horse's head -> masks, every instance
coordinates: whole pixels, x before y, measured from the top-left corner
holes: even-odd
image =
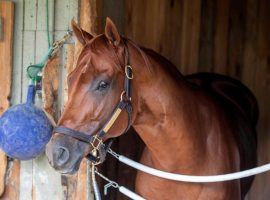
[[[72,22],[73,31],[78,41],[84,46],[78,58],[75,69],[68,77],[68,100],[62,115],[57,125],[64,127],[92,136],[96,134],[101,130],[112,115],[121,98],[127,98],[125,93],[123,95],[125,78],[126,75],[125,70],[128,58],[128,54],[125,39],[120,36],[115,26],[111,20],[107,18],[105,29],[105,33],[95,37],[78,27],[76,23]],[[56,130],[46,149],[46,154],[51,165],[56,169],[63,173],[73,173],[77,171],[82,159],[92,151],[92,146],[87,143],[69,135],[61,134]],[[124,132],[128,122],[128,116],[125,112],[121,112],[117,119],[110,128],[104,139],[118,136]],[[136,97],[132,95],[133,102]]]

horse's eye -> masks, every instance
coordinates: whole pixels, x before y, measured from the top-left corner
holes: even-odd
[[[106,82],[105,81],[101,81],[98,86],[97,89],[98,90],[103,91],[101,90],[105,90],[108,86],[109,84]]]

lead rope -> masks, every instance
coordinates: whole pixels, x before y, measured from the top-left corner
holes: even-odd
[[[93,188],[95,199],[96,200],[101,200],[101,197],[100,193],[96,179],[95,174],[95,165],[93,164],[91,164],[91,176]]]
[[[104,187],[104,195],[107,195],[108,191],[109,188],[112,187],[116,189],[118,189],[119,192],[130,198],[134,200],[146,200],[146,199],[142,197],[135,193],[123,186],[121,186],[117,183],[109,179],[105,176],[99,172],[98,171],[96,167],[92,163],[91,170],[92,178],[93,182],[93,186],[95,197],[96,200],[101,200],[101,197],[95,177],[95,173],[96,174],[103,179],[108,182]]]
[[[123,163],[129,166],[141,171],[152,175],[158,177],[170,180],[178,181],[183,182],[202,183],[219,182],[234,180],[243,178],[248,177],[266,172],[270,170],[270,163],[261,166],[246,170],[238,172],[226,174],[217,175],[201,176],[186,175],[180,174],[176,174],[163,171],[155,169],[134,161],[122,155],[120,155],[110,149],[108,151],[109,155],[110,154],[118,160]]]

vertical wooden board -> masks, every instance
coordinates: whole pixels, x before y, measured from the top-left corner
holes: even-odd
[[[255,77],[257,65],[257,45],[256,47],[258,36],[258,26],[259,8],[259,4],[257,0],[247,0],[247,8],[246,21],[245,28],[246,26],[245,35],[244,47],[243,66],[243,70],[242,81],[253,90],[255,89],[254,86]]]
[[[36,63],[40,63],[44,58],[44,57],[47,53],[49,49],[48,46],[47,35],[46,31],[36,31],[35,34],[35,39],[36,37],[35,43],[35,47],[34,51],[35,57],[35,61]],[[52,32],[50,32],[50,37],[52,37]]]
[[[216,1],[209,0],[205,0],[203,1],[202,2],[201,27],[200,34],[201,36],[199,42],[199,58],[198,71],[208,71],[208,72],[213,70],[213,56],[214,32],[214,28],[216,9]]]
[[[24,3],[24,30],[28,31],[32,31],[36,30],[37,11],[37,0],[25,0]]]
[[[32,198],[32,192],[33,174],[33,161],[21,161],[20,168],[20,191],[24,191],[20,193],[20,200],[31,200]]]
[[[13,59],[12,80],[12,89],[11,104],[14,105],[22,102],[22,89],[23,88],[19,87],[22,83],[22,65],[23,37],[23,15],[24,4],[23,0],[15,0],[14,3],[16,4],[15,9],[14,16],[15,14],[14,27],[14,46],[17,47],[13,49]]]
[[[125,2],[126,6],[125,7],[126,11],[125,14],[126,18],[125,23],[125,35],[130,38],[137,43],[144,46],[148,48],[152,48],[158,52],[162,52],[163,48],[164,34],[165,21],[166,19],[165,14],[166,6],[166,2],[161,0],[155,1],[152,0],[148,1],[131,1]]]
[[[218,0],[216,4],[216,15],[214,35],[214,42],[213,59],[214,71],[218,73],[222,73],[225,74],[227,70],[228,60],[228,44],[229,38],[228,40],[229,30],[229,9],[230,1],[228,0]]]
[[[73,17],[72,14],[70,16],[70,0],[57,0],[55,3],[55,11],[56,9],[55,16],[55,30],[58,31],[67,31],[69,29],[69,25],[72,18]],[[71,0],[73,1],[75,0]],[[76,17],[75,15],[74,17]]]
[[[102,7],[102,11],[100,13],[100,8],[97,8],[97,12],[96,17],[98,19],[97,22],[96,27],[99,29],[95,32],[97,33],[101,32],[102,33],[104,32],[105,22],[106,17],[110,17],[112,19],[116,26],[120,34],[124,34],[124,26],[125,20],[124,22],[125,13],[124,15],[125,9],[125,7],[124,0],[120,0],[116,1],[112,0],[109,0],[105,1],[101,4],[97,6]],[[102,1],[97,1],[96,5],[97,4]]]
[[[246,1],[244,0],[240,0],[238,1],[231,1],[230,4],[230,15],[229,13],[230,21],[230,28],[228,52],[228,75],[229,75],[236,78],[241,79],[242,74],[243,62],[243,54],[244,38],[245,24],[245,20],[246,12],[245,14],[246,6]]]
[[[4,194],[5,190],[5,183],[6,185],[5,179],[7,167],[7,157],[5,153],[0,149],[0,162],[1,160],[0,169],[0,197]]]
[[[62,198],[61,178],[60,177],[61,175],[50,166],[47,160],[46,156],[42,155],[40,156],[34,160],[33,165],[33,199],[42,200],[52,199],[57,200],[61,200]]]
[[[14,4],[11,2],[2,1],[0,4],[0,16],[2,19],[3,24],[2,28],[3,34],[2,39],[0,42],[0,92],[1,90],[0,97],[0,115],[9,107],[10,103],[11,88],[12,70],[12,56],[13,34],[13,28],[14,8]],[[5,154],[0,149],[0,196],[2,195],[5,189],[5,181],[7,165],[7,158]]]
[[[75,200],[88,199],[87,188],[88,185],[87,180],[88,182],[87,175],[87,168],[88,162],[85,158],[80,165],[80,168],[77,174],[77,182],[76,195]]]
[[[41,31],[46,31],[47,29],[47,21],[46,0],[42,0],[44,1],[37,1],[37,10],[38,16],[37,14],[36,30]],[[48,8],[49,26],[49,31],[53,31],[54,27],[54,7],[55,1],[53,0],[49,0],[48,3]]]
[[[28,79],[26,70],[29,65],[35,64],[35,46],[36,40],[35,35],[35,31],[24,31],[23,44],[23,53],[22,58],[23,56],[23,62],[22,85],[22,101],[24,102],[26,99],[27,92],[26,90],[29,83],[29,79]]]
[[[8,168],[6,176],[6,186],[4,194],[1,198],[1,200],[17,200],[19,199],[20,191],[20,161],[18,160],[9,160]]]
[[[182,11],[183,7],[181,1],[165,1],[165,5],[164,3],[165,8],[164,13],[167,13],[163,16],[165,17],[164,24],[161,37],[162,43],[159,48],[162,55],[163,55],[167,58],[180,69],[180,65],[181,61],[179,56],[181,47],[181,40],[182,20],[180,20],[182,17],[183,12]]]
[[[58,12],[55,12],[55,30],[58,31],[68,30],[69,18],[69,1],[65,0],[60,0],[55,2],[55,10]]]
[[[125,35],[130,38],[137,43],[141,45],[143,45],[150,48],[151,47],[147,45],[145,41],[147,37],[147,32],[145,29],[145,20],[144,22],[146,15],[146,8],[145,4],[141,3],[145,1],[137,0],[131,0],[129,1],[125,1],[126,16],[125,25]]]
[[[182,36],[181,40],[182,44],[180,56],[181,56],[181,70],[184,74],[188,74],[194,72],[196,72],[198,67],[199,49],[200,26],[201,6],[201,0],[192,0],[190,1],[184,1],[183,4],[183,17]]]

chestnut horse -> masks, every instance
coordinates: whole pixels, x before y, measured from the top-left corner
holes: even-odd
[[[111,19],[106,19],[105,33],[95,37],[78,27],[76,23],[72,23],[74,33],[78,41],[84,46],[80,54],[75,68],[68,78],[68,101],[57,125],[65,127],[91,135],[96,134],[112,114],[119,101],[124,84],[126,59],[128,59],[133,69],[132,90],[132,110],[131,124],[144,142],[146,146],[140,161],[145,165],[168,172],[192,175],[213,175],[234,172],[250,168],[256,166],[256,133],[255,128],[258,117],[258,111],[256,99],[248,89],[238,81],[225,76],[209,73],[195,74],[185,77],[179,72],[173,64],[160,55],[151,50],[139,47],[134,42],[119,35],[118,31]],[[232,181],[204,184],[179,182],[162,179],[138,171],[136,179],[136,192],[147,199],[161,200],[168,199],[216,199],[243,199],[251,186],[254,177]],[[72,137],[58,133],[54,134],[47,146],[46,153],[50,164],[57,170],[63,173],[73,173],[77,171],[82,159],[92,151],[91,145]],[[128,116],[125,112],[121,113],[103,140],[120,136],[124,131],[128,122]]]

